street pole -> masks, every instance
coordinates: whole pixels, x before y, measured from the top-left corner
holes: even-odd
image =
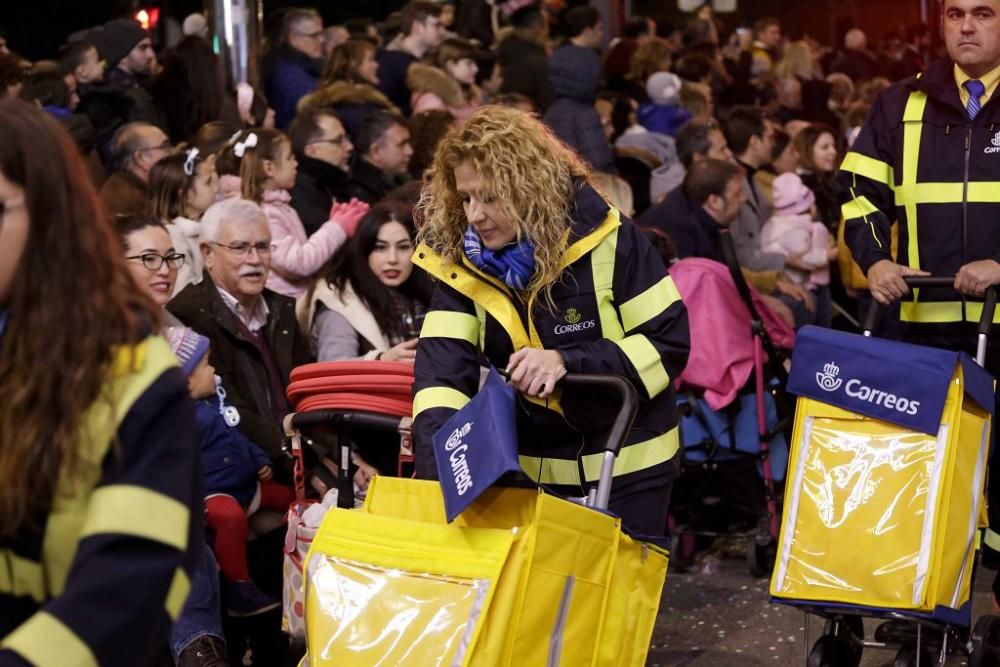
[[[239,83],[249,83],[253,85],[258,83],[257,63],[260,55],[259,51],[263,5],[262,0],[205,0],[205,9],[212,40],[213,48],[222,61],[227,86],[232,87]]]

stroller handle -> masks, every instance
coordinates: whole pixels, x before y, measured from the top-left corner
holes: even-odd
[[[639,398],[638,392],[630,381],[616,375],[568,374],[561,379],[563,386],[568,387],[601,390],[613,392],[620,398],[620,407],[609,433],[596,492],[592,491],[588,503],[601,509],[607,509],[609,501],[615,461],[637,413]]]

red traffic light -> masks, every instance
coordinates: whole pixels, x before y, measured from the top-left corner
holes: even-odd
[[[155,28],[158,22],[160,13],[160,8],[140,9],[134,16],[135,20],[146,30],[151,30]]]

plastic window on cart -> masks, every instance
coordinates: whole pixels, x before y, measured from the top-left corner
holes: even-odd
[[[793,597],[798,593],[809,599],[822,590],[821,598],[905,607],[918,604],[925,586],[947,433],[944,425],[937,437],[905,430],[887,423],[873,420],[844,420],[828,418],[807,418],[788,492],[789,529],[784,535],[775,575],[775,592]]]
[[[310,667],[367,667],[404,665],[443,666],[461,665],[467,656],[473,634],[489,589],[489,581],[379,567],[317,554],[310,561],[306,592],[307,641]]]

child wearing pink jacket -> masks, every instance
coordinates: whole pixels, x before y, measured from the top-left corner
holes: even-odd
[[[761,233],[761,243],[763,252],[781,252],[787,257],[798,257],[796,264],[809,269],[786,266],[784,273],[790,280],[813,290],[828,285],[830,281],[829,266],[831,247],[829,232],[823,224],[815,220],[815,196],[796,173],[784,173],[775,178],[773,183],[774,215],[763,227]]]
[[[333,203],[328,220],[311,237],[307,235],[297,212],[291,207],[289,190],[294,186],[297,170],[297,162],[287,137],[279,131],[271,129],[255,129],[243,132],[231,149],[239,160],[242,196],[260,204],[268,219],[272,245],[270,276],[266,286],[275,292],[296,298],[307,290],[321,269],[353,232],[368,209],[368,205],[355,199],[345,203]]]

